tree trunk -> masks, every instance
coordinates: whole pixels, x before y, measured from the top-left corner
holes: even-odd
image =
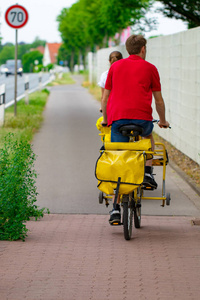
[[[73,74],[74,68],[74,54],[75,54],[74,50],[72,50],[70,60],[70,70]]]

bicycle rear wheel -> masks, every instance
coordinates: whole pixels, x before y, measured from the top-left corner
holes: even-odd
[[[123,225],[124,233],[124,237],[126,240],[130,240],[132,235],[132,231],[133,217],[133,206],[131,202],[132,201],[128,201],[123,203]]]
[[[135,205],[134,214],[134,222],[135,228],[140,228],[141,226],[141,203],[139,203]]]

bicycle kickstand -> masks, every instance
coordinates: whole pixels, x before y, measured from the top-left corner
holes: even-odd
[[[119,189],[121,181],[121,177],[118,177],[117,187],[115,191],[114,207],[115,210],[116,208],[117,200],[119,192]]]

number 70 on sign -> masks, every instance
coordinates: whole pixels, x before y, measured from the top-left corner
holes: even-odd
[[[8,25],[13,28],[17,29],[22,27],[27,23],[28,19],[28,13],[26,9],[22,6],[18,5],[14,5],[10,7],[9,7],[6,12],[5,15],[5,19]]]

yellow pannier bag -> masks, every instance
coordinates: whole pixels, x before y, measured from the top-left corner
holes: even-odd
[[[109,141],[104,143],[104,146],[106,150],[124,150],[145,151],[146,155],[146,160],[152,159],[153,158],[153,154],[151,140],[149,139],[141,139],[141,140],[133,142],[109,142]]]
[[[106,142],[104,145],[106,150],[132,150],[139,151],[151,151],[152,148],[151,141],[150,139],[141,139],[141,140],[133,142]]]
[[[104,142],[110,142],[111,140],[111,127],[109,127],[105,126],[105,127],[101,125],[102,120],[103,122],[103,117],[101,117],[97,120],[96,125],[97,129],[102,133],[98,134],[101,136],[101,141]]]
[[[106,150],[101,152],[101,154],[96,163],[95,175],[98,180],[98,188],[103,192],[110,195],[114,194],[114,191],[117,187],[119,176],[121,179],[119,190],[119,194],[129,194],[141,184],[142,184],[144,177],[146,156],[144,152],[125,150],[114,151],[112,150]]]

